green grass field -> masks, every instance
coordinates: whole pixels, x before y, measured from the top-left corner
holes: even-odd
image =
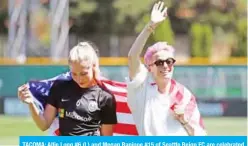
[[[46,133],[41,131],[36,127],[31,118],[25,117],[2,116],[1,116],[0,117],[0,146],[5,145],[18,145],[19,137],[20,136],[25,136],[30,135],[28,136],[42,135],[46,135]],[[247,119],[244,117],[240,118],[228,117],[221,117],[219,118],[204,118],[204,122],[209,135],[247,135]]]

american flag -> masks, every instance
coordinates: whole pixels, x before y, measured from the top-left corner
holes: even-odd
[[[118,123],[115,125],[114,130],[114,135],[117,136],[133,136],[138,135],[138,133],[135,125],[133,119],[131,112],[127,104],[126,85],[127,84],[123,83],[102,78],[100,81],[102,85],[114,94],[117,104],[116,108],[117,112],[117,119]],[[30,92],[33,94],[34,100],[36,105],[41,112],[43,112],[45,107],[49,92],[49,91],[53,84],[55,80],[72,80],[70,73],[71,72],[66,72],[50,79],[45,80],[33,81],[29,81],[28,83]],[[58,135],[59,131],[58,118],[56,118],[51,126],[49,130],[50,135]]]
[[[117,119],[118,123],[114,126],[114,136],[134,136],[138,134],[131,112],[127,104],[127,95],[126,84],[121,82],[114,81],[104,78],[100,79],[101,85],[108,89],[115,96],[117,104],[116,108],[117,112]],[[173,101],[171,104],[171,110],[174,110],[175,105],[184,105],[185,107],[184,116],[188,119],[189,123],[194,129],[197,134],[197,130],[200,135],[205,135],[205,130],[202,118],[198,109],[196,99],[188,90],[188,89],[174,80],[171,80],[170,96],[171,96]],[[28,81],[29,88],[32,94],[33,94],[34,100],[37,106],[41,112],[44,111],[50,88],[52,87],[54,81],[59,80],[72,80],[70,73],[71,72],[67,72],[50,79],[37,81]],[[49,130],[50,135],[59,135],[59,129],[58,118],[56,118],[51,126]],[[155,83],[152,83],[151,86],[155,86]]]

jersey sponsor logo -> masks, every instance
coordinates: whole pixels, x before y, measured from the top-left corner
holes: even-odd
[[[59,109],[59,116],[60,118],[64,118],[64,116],[65,110],[60,108]]]
[[[66,117],[69,117],[73,119],[79,120],[84,122],[88,122],[92,120],[92,118],[90,117],[83,117],[77,114],[75,111],[71,112],[66,111],[65,114]]]
[[[97,102],[93,101],[90,101],[88,105],[88,110],[91,112],[95,112],[93,111],[99,110]]]

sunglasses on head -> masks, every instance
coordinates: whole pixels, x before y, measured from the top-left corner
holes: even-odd
[[[169,58],[165,60],[158,59],[160,60],[158,60],[153,63],[157,66],[164,66],[164,62],[165,63],[169,66],[171,66],[177,61],[173,58]]]

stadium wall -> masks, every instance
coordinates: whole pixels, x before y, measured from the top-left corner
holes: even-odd
[[[179,58],[178,60],[176,57],[177,61],[176,64],[179,65],[191,65],[189,66],[196,65],[206,66],[211,65],[247,65],[247,57],[235,57],[220,59],[216,59],[197,57],[193,57],[195,58],[181,59]],[[67,60],[66,58],[55,61],[50,58],[42,57],[30,57],[25,59],[25,65],[67,65]],[[100,65],[113,66],[118,65],[116,66],[123,65],[127,65],[127,63],[128,61],[126,57],[100,57]],[[9,59],[11,58],[0,58],[0,65],[14,65],[23,64],[23,58]],[[143,58],[140,59],[143,60]]]
[[[233,58],[228,61],[213,64],[207,59],[196,59],[189,60],[187,63],[177,62],[175,69],[174,78],[185,85],[196,95],[201,113],[205,116],[247,116],[247,72],[246,59],[238,58],[237,59]],[[23,115],[28,114],[27,107],[17,100],[17,87],[25,83],[30,80],[37,80],[50,78],[69,70],[65,59],[56,63],[51,63],[52,60],[45,58],[29,58],[25,64],[19,64],[15,61],[1,58],[0,61],[0,113],[11,114],[19,114]],[[101,66],[102,75],[113,80],[115,80],[123,82],[128,73],[127,62],[127,58],[100,58]]]
[[[247,66],[209,66],[201,66],[195,65],[193,66],[179,65],[175,67],[174,78],[181,83],[185,85],[200,99],[227,99],[225,98],[235,99],[239,98],[243,99],[247,99]],[[22,85],[30,80],[37,80],[51,78],[61,73],[68,71],[68,66],[64,65],[14,65],[8,66],[4,65],[0,65],[0,96],[17,96],[16,91],[18,86]],[[128,76],[128,66],[108,66],[102,65],[101,67],[102,75],[110,79],[122,82],[124,82],[126,77]]]

